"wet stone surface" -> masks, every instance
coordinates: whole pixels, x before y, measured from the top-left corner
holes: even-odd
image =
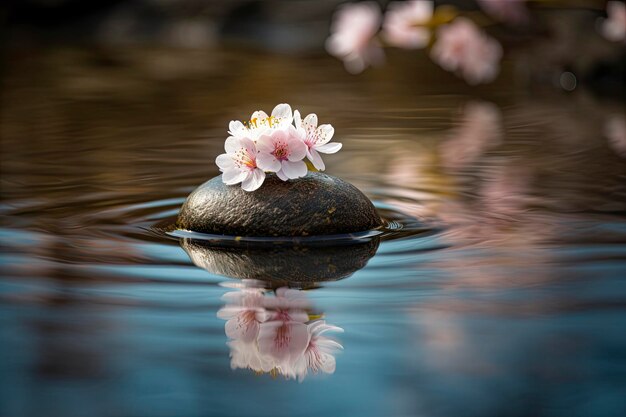
[[[191,193],[181,209],[177,223],[177,227],[195,232],[236,236],[291,236],[295,237],[352,233],[366,231],[382,226],[382,221],[370,200],[354,186],[336,177],[317,172],[310,172],[303,178],[283,182],[273,174],[269,174],[261,188],[254,192],[243,191],[239,185],[231,186],[224,184],[219,176],[207,181]]]

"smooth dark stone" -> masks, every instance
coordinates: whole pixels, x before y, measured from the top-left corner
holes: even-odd
[[[269,174],[261,188],[253,192],[243,191],[239,185],[230,186],[223,183],[220,176],[214,178],[201,185],[189,195],[180,212],[177,223],[178,228],[203,233],[236,236],[305,236],[339,234],[367,231],[382,226],[382,221],[370,200],[354,186],[336,177],[317,172],[309,172],[306,177],[288,181],[282,181],[274,174]]]
[[[333,246],[302,246],[298,245],[280,246],[249,246],[245,244],[228,247],[216,247],[209,243],[198,240],[186,239],[181,239],[181,245],[195,265],[212,273],[229,277],[244,279],[256,279],[276,283],[310,283],[342,279],[363,268],[371,257],[375,255],[380,239],[375,237],[370,240],[349,245]]]

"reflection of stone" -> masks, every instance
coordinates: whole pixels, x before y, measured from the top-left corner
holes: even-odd
[[[310,172],[306,177],[283,182],[274,174],[268,175],[262,187],[254,192],[243,191],[240,186],[229,186],[224,184],[219,176],[203,184],[191,193],[181,209],[177,223],[180,228],[197,232],[235,236],[302,236],[340,234],[366,231],[382,226],[382,221],[368,198],[352,185],[338,178],[317,172]]]
[[[182,239],[181,244],[195,265],[212,273],[232,277],[246,279],[257,279],[267,281],[300,282],[308,282],[337,280],[348,276],[365,266],[368,260],[375,254],[379,244],[379,239],[375,237],[368,241],[355,244],[336,246],[301,246],[295,245],[277,246],[267,245],[247,247],[243,245],[237,245],[233,247],[216,247],[199,240]]]

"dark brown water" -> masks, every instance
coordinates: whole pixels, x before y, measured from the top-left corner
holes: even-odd
[[[84,51],[59,49],[17,54],[10,59],[3,78],[0,151],[1,198],[0,367],[0,415],[5,416],[581,416],[623,416],[626,412],[626,165],[618,147],[610,145],[604,130],[612,115],[623,116],[624,106],[600,101],[581,90],[568,95],[524,89],[511,73],[492,86],[472,91],[419,60],[351,77],[332,58],[268,56],[249,51],[186,52],[166,50]],[[282,101],[333,125],[344,150],[326,158],[327,172],[350,181],[366,193],[389,222],[389,231],[365,252],[350,252],[345,259],[358,259],[349,278],[304,284],[265,274],[263,282],[228,278],[228,261],[255,271],[261,259],[295,261],[284,254],[216,255],[166,234],[188,192],[217,173],[213,158],[221,152],[229,119],[242,119],[258,108],[268,110]],[[262,297],[266,312],[295,311],[344,329],[327,333],[344,347],[331,353],[337,359],[335,372],[308,373],[301,383],[273,369],[245,369],[252,361],[225,332],[225,319],[242,296]],[[324,261],[316,267],[330,275],[336,272]],[[286,298],[284,286],[295,288]]]

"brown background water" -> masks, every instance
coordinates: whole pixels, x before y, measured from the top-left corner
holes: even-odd
[[[626,162],[608,142],[604,130],[611,114],[623,115],[623,104],[602,101],[581,89],[568,95],[520,85],[510,64],[496,84],[472,90],[424,60],[412,59],[352,78],[330,57],[274,55],[236,48],[191,51],[138,48],[94,50],[56,48],[11,54],[3,76],[0,151],[1,198],[0,365],[0,416],[289,416],[329,415],[362,416],[620,416],[626,414],[626,310]],[[243,119],[258,108],[268,110],[281,101],[332,124],[344,150],[326,158],[327,172],[351,182],[365,192],[398,231],[388,234],[369,263],[346,280],[319,283],[305,294],[320,315],[344,329],[335,374],[306,377],[303,383],[231,368],[223,321],[216,317],[224,293],[238,281],[197,268],[177,241],[159,228],[172,223],[187,193],[217,173],[213,160],[221,152],[229,119]]]

